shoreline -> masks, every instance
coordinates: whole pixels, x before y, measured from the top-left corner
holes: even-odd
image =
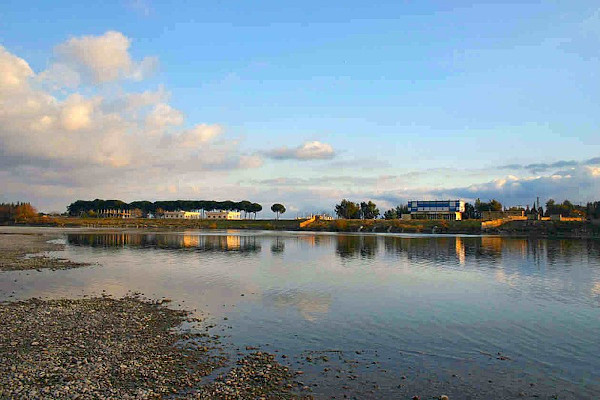
[[[477,397],[478,387],[462,382],[463,372],[455,371],[446,383],[430,385],[426,375],[404,368],[402,377],[390,386],[385,367],[381,364],[376,349],[373,354],[368,346],[348,349],[334,347],[308,348],[299,355],[290,355],[264,343],[248,343],[244,338],[233,345],[217,330],[223,327],[214,320],[207,319],[199,308],[203,326],[193,331],[187,329],[186,310],[176,297],[159,299],[102,296],[99,292],[101,286],[87,298],[69,296],[43,300],[28,297],[0,302],[0,328],[0,351],[0,364],[8,365],[8,375],[0,379],[0,387],[9,391],[0,393],[0,397],[39,398],[70,398],[76,393],[83,398],[163,398],[163,388],[173,398],[219,399],[249,398],[312,398],[313,386],[320,386],[314,391],[316,398],[341,398],[342,394],[362,393],[368,397],[392,390],[399,394],[395,398],[411,398],[418,393],[423,400],[438,400],[444,392],[452,398],[462,398],[467,395]],[[136,379],[155,370],[163,371],[168,375],[179,366],[169,367],[169,357],[179,361],[178,350],[151,351],[151,362],[166,362],[167,367],[144,369],[147,363],[131,361],[121,362],[119,349],[107,349],[115,355],[114,362],[96,359],[101,355],[88,353],[98,346],[118,346],[121,340],[113,334],[107,336],[93,328],[82,329],[79,325],[88,326],[99,320],[110,321],[101,325],[122,325],[123,321],[135,321],[125,329],[144,327],[152,331],[155,340],[173,340],[169,346],[183,346],[187,352],[196,348],[201,366],[206,369],[183,379],[181,384],[173,380],[181,377],[166,376],[164,383],[153,389],[142,380],[138,385]],[[502,398],[513,398],[511,394],[528,395],[548,393],[547,388],[540,386],[510,390],[499,381]],[[65,229],[47,228],[47,234],[15,234],[26,242],[55,238]],[[511,360],[491,349],[481,355],[499,366]],[[185,330],[172,332],[181,328],[178,324],[162,331],[160,320],[174,316],[184,322]],[[87,368],[99,368],[111,385],[99,383],[83,372]],[[369,369],[383,378],[372,387],[367,388]],[[40,378],[49,378],[50,393],[40,392]],[[219,355],[220,350],[225,350],[225,366],[217,366],[219,360],[207,358]],[[26,359],[7,362],[12,353],[25,357],[34,357],[31,362]],[[134,330],[123,333],[125,341],[143,334]],[[79,372],[80,367],[82,371],[84,386],[76,386],[80,379],[71,377]],[[81,331],[98,333],[89,343]],[[55,332],[59,324],[66,332],[74,332],[73,341],[70,333]],[[489,374],[480,376],[483,382],[495,378]],[[74,271],[57,271],[57,275],[78,273]],[[11,235],[0,233],[0,243]],[[197,343],[190,349],[185,346],[190,340]],[[134,393],[126,392],[132,387],[143,391]],[[72,232],[84,232],[85,228],[73,228]],[[14,312],[18,304],[26,311]],[[61,343],[45,342],[63,338]],[[45,360],[49,353],[55,356],[50,360]],[[23,370],[34,377],[32,382]],[[63,246],[57,241],[51,246]],[[30,342],[19,342],[25,337]],[[107,387],[116,392],[105,392]],[[197,385],[190,388],[187,382]],[[13,315],[18,324],[12,323]],[[21,322],[25,327],[16,328]],[[6,275],[12,281],[11,272]],[[6,338],[8,346],[1,339]],[[176,313],[169,317],[164,314]]]
[[[581,222],[561,221],[512,221],[495,228],[482,229],[480,220],[445,221],[431,220],[335,220],[326,221],[319,220],[300,228],[301,220],[187,220],[137,219],[54,217],[50,218],[36,217],[36,218],[9,225],[5,224],[0,227],[58,228],[62,231],[69,229],[111,230],[109,229],[166,232],[186,230],[200,230],[213,231],[218,230],[316,232],[343,233],[375,233],[408,234],[486,235],[512,237],[574,239],[600,239],[600,224],[585,221]]]
[[[239,354],[234,361],[228,358],[228,345],[222,343],[218,335],[211,336],[201,320],[191,317],[190,311],[168,308],[169,299],[154,300],[141,297],[139,292],[119,298],[103,295],[94,297],[47,299],[32,298],[0,301],[0,398],[21,398],[25,399],[56,398],[106,399],[115,398],[158,399],[162,398],[209,399],[257,398],[312,399],[310,395],[299,395],[294,392],[293,378],[297,374],[288,367],[278,363],[273,354],[257,351]],[[61,250],[64,245],[47,241],[56,238],[57,234],[0,234],[0,274],[17,271],[70,269],[89,265],[41,255],[44,262],[31,265],[28,260],[38,260],[40,252]],[[215,378],[209,378],[215,372],[219,372]]]

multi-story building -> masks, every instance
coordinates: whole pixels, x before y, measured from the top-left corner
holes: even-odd
[[[98,217],[105,218],[124,218],[122,219],[132,218],[132,214],[131,210],[123,209],[100,209],[102,210],[97,210],[97,213]]]
[[[163,213],[163,218],[168,219],[199,219],[201,218],[201,214],[200,212],[188,211],[167,211]]]
[[[461,200],[418,200],[416,201],[409,201],[408,206],[410,213],[410,219],[446,220],[462,220],[462,214],[465,210],[465,202]]]
[[[218,219],[237,220],[241,219],[241,213],[237,211],[230,211],[223,210],[219,211],[210,211],[206,212],[206,219]]]

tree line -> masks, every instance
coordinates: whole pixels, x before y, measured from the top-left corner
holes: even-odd
[[[335,206],[335,212],[338,218],[349,219],[375,219],[379,216],[380,212],[375,203],[371,201],[365,202],[355,203],[344,198],[340,203]]]
[[[222,210],[243,212],[246,214],[253,213],[255,217],[258,212],[262,211],[262,207],[260,204],[251,202],[246,200],[237,202],[233,201],[195,200],[187,200],[157,201],[153,202],[147,201],[135,201],[128,203],[118,200],[108,200],[97,199],[90,201],[78,200],[70,204],[67,209],[70,216],[93,216],[100,210],[112,209],[137,211],[144,217],[150,214],[160,215],[167,211],[189,211],[196,210],[207,211]]]
[[[17,203],[0,203],[0,222],[16,222],[32,217],[38,216],[37,210],[29,203],[19,202]]]

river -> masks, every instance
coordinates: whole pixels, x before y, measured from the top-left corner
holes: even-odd
[[[300,386],[309,386],[316,398],[342,398],[410,398],[416,393],[423,399],[444,394],[453,399],[526,398],[592,399],[600,397],[600,241],[582,240],[538,240],[481,236],[404,235],[390,234],[332,234],[234,231],[138,232],[97,232],[57,231],[67,248],[53,255],[94,265],[76,269],[56,271],[19,271],[0,273],[0,300],[94,296],[105,294],[122,296],[138,291],[151,298],[171,298],[173,306],[193,310],[236,351],[245,352],[247,345],[277,354],[279,361],[302,371]]]

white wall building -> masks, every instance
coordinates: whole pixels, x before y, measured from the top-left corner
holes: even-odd
[[[200,219],[202,215],[198,212],[188,211],[165,211],[163,217],[166,219]]]
[[[240,220],[241,218],[241,214],[240,212],[232,211],[226,211],[223,210],[219,211],[210,211],[206,212],[206,219],[219,219],[236,220]]]

